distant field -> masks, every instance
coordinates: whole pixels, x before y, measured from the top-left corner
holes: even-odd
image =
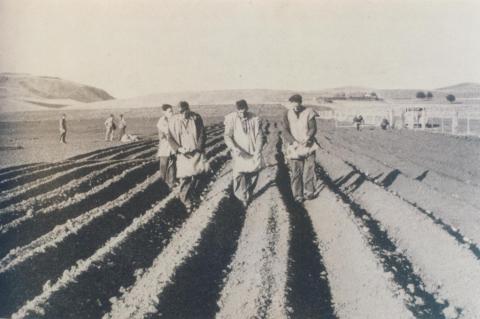
[[[67,145],[61,145],[57,142],[59,137],[58,128],[58,119],[63,110],[9,113],[0,114],[0,167],[26,163],[59,161],[83,153],[115,145],[120,145],[120,141],[104,142],[104,121],[112,112],[117,118],[122,113],[127,119],[127,133],[137,135],[143,138],[152,136],[157,133],[156,124],[162,113],[160,108],[153,108],[106,110],[72,110],[66,112],[68,129],[67,138]],[[203,116],[206,125],[223,121],[223,116],[235,109],[231,104],[222,106],[192,106],[193,110]],[[281,105],[252,105],[251,110],[264,118],[278,117],[285,111]]]

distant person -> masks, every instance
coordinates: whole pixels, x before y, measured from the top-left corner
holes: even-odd
[[[114,119],[114,115],[112,114],[110,114],[110,115],[106,120],[104,124],[106,129],[105,140],[106,141],[113,141],[113,137],[116,126]]]
[[[119,123],[118,128],[119,126],[119,134],[118,138],[121,142],[123,136],[124,136],[126,132],[126,128],[127,124],[125,119],[122,113],[120,116]]]
[[[60,143],[65,144],[66,144],[67,125],[66,122],[66,114],[62,114],[60,119],[59,122],[60,139]]]
[[[171,145],[171,138],[169,132],[169,121],[172,117],[174,115],[172,106],[168,104],[164,104],[162,107],[163,115],[159,119],[157,123],[157,127],[159,136],[159,140],[158,151],[157,155],[159,159],[159,169],[161,177],[170,188],[172,188],[175,182],[176,178],[176,160],[175,153]]]
[[[285,129],[283,133],[283,137],[285,145],[285,151],[289,166],[292,192],[294,198],[296,202],[301,203],[305,200],[310,200],[316,197],[315,151],[319,148],[315,136],[317,129],[315,117],[316,115],[315,111],[302,105],[302,95],[295,94],[289,98],[289,109],[285,112],[283,121]]]
[[[235,196],[240,200],[246,208],[250,202],[258,180],[259,171],[264,167],[264,160],[262,154],[263,142],[263,135],[261,121],[254,113],[248,111],[248,103],[244,100],[240,100],[236,102],[236,111],[225,116],[225,131],[224,136],[226,145],[231,151],[233,162],[233,188]]]
[[[362,115],[357,115],[353,118],[353,122],[358,132],[359,131],[361,130],[361,125],[364,124],[364,120]]]
[[[380,127],[384,130],[388,130],[386,129],[390,128],[390,124],[388,120],[389,119],[383,118],[380,124]]]
[[[200,176],[209,169],[204,151],[205,145],[205,131],[203,121],[200,115],[191,111],[188,103],[182,100],[179,104],[180,113],[172,116],[169,120],[169,131],[171,138],[171,145],[177,155],[177,176],[180,180],[180,188],[179,192],[180,198],[183,202],[188,210],[192,208],[195,195],[197,189]]]

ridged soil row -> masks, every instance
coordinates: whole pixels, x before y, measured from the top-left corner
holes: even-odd
[[[388,190],[393,194],[410,203],[429,216],[437,223],[441,224],[464,243],[472,244],[474,241],[476,248],[480,257],[480,249],[478,248],[480,241],[480,217],[478,213],[478,209],[467,202],[448,196],[425,183],[416,179],[410,178],[397,169],[388,166],[382,163],[352,152],[341,147],[328,143],[322,143],[327,151],[340,158],[352,168],[352,173],[356,173],[364,175],[367,179]],[[477,192],[480,199],[480,189]]]
[[[289,214],[290,232],[289,258],[288,269],[286,303],[286,307],[289,317],[296,318],[312,318],[317,317],[336,318],[334,310],[330,286],[323,258],[318,249],[317,243],[318,241],[310,218],[304,206],[295,202],[291,190],[288,166],[282,150],[282,140],[280,139],[277,145],[277,158],[279,165],[279,169],[277,179],[277,183],[284,202]]]
[[[72,180],[56,189],[24,200],[6,207],[0,212],[0,224],[5,225],[13,220],[26,214],[34,214],[39,210],[46,207],[53,207],[60,204],[80,196],[79,194],[90,190],[103,183],[112,176],[116,176],[123,171],[136,165],[143,164],[139,162],[116,162],[100,170],[92,172],[80,178]],[[0,226],[1,232],[3,232],[4,227]]]
[[[34,181],[33,182],[18,186],[7,193],[0,196],[0,208],[4,208],[8,206],[37,195],[53,190],[75,178],[79,178],[93,171],[101,169],[111,164],[107,162],[101,162],[99,163],[92,163],[85,165],[76,166],[66,171],[57,173]]]
[[[132,189],[133,189],[149,175],[154,173],[158,166],[152,162],[147,162],[124,171],[110,179],[84,193],[80,193],[73,197],[59,203],[23,216],[4,226],[0,235],[0,256],[4,256],[13,248],[27,245],[32,241],[41,236],[49,232],[57,226],[62,224],[71,219],[75,218],[105,205]]]
[[[405,290],[421,290],[424,284],[424,294],[423,303],[427,302],[433,311],[443,308],[442,315],[448,318],[453,318],[461,314],[468,318],[474,318],[476,314],[480,313],[480,283],[480,263],[476,257],[469,248],[459,244],[453,237],[440,226],[411,205],[359,175],[342,182],[339,188],[344,194],[349,194],[343,198],[356,205],[358,210],[366,212],[366,219],[372,219],[378,232],[386,232],[385,239],[391,239],[392,245],[408,259],[410,266],[409,272],[418,277],[416,281],[419,285],[407,286]],[[320,165],[332,181],[339,180],[350,174],[352,170],[349,166],[326,152],[319,152],[318,160]],[[419,309],[420,316],[429,309]],[[436,300],[431,300],[432,294]]]
[[[274,182],[276,175],[276,167],[272,167],[261,173],[265,176],[264,183],[259,184],[259,192],[247,211],[245,223],[241,233],[236,253],[230,266],[230,271],[227,277],[218,303],[220,308],[215,317],[219,318],[238,318],[239,314],[246,318],[288,318],[288,313],[286,307],[286,289],[288,259],[289,225],[288,212],[282,202],[280,194]]]
[[[354,154],[360,158],[367,158],[370,162],[382,164],[391,168],[391,171],[419,181],[440,193],[446,198],[462,202],[465,201],[476,207],[480,207],[480,195],[478,185],[469,184],[465,181],[444,173],[443,171],[439,171],[432,168],[432,159],[421,162],[410,157],[406,157],[397,151],[391,151],[394,147],[393,145],[378,147],[377,143],[381,143],[381,139],[374,142],[367,140],[376,145],[374,153],[369,146],[360,146],[358,142],[349,138],[345,140],[325,138],[319,135],[320,139],[326,141],[330,144],[340,148],[340,147]],[[392,179],[396,176],[391,174],[388,178]],[[420,157],[422,154],[415,154],[414,157]],[[428,152],[424,148],[422,152]],[[386,175],[388,171],[383,172]]]
[[[358,225],[351,209],[326,186],[322,185],[318,198],[306,202],[305,206],[312,221],[315,232],[318,239],[318,248],[323,257],[331,289],[333,304],[337,318],[410,318],[414,317],[404,304],[406,297],[401,287],[396,284],[391,273],[385,271],[379,259],[372,250],[362,225]]]
[[[0,180],[2,180],[10,178],[16,175],[21,174],[27,170],[37,169],[46,167],[51,164],[42,162],[42,163],[21,164],[21,165],[10,166],[0,169]]]
[[[55,174],[67,171],[80,166],[86,165],[90,165],[93,163],[85,162],[72,163],[68,162],[59,162],[61,163],[52,164],[51,166],[31,172],[27,172],[11,178],[2,180],[0,184],[1,194],[2,197],[7,193],[14,191],[19,188],[19,186],[27,185],[38,180],[51,176]]]
[[[44,285],[41,293],[25,303],[13,317],[36,316],[40,314],[47,317],[70,318],[88,317],[97,318],[109,311],[112,297],[119,296],[124,288],[133,283],[142,271],[151,265],[153,260],[171,240],[172,236],[182,224],[188,216],[184,207],[176,198],[176,189],[168,195],[155,203],[152,208],[148,209],[137,217],[122,231],[109,239],[104,245],[87,258],[76,261],[75,265],[64,271],[62,276],[51,284]],[[221,153],[209,160],[213,171],[205,177],[211,182],[205,184],[213,184],[215,178],[228,157],[226,153]]]
[[[167,187],[156,173],[134,188],[116,199],[57,226],[51,231],[24,246],[11,250],[9,254],[0,261],[0,281],[5,290],[10,293],[0,296],[0,303],[4,308],[1,314],[12,312],[27,300],[40,293],[44,284],[58,277],[65,270],[71,267],[78,260],[90,256],[110,238],[130,224],[132,220],[146,210],[160,198],[167,194]]]

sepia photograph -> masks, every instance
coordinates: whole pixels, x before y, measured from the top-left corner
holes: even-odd
[[[210,319],[480,319],[480,0],[0,0],[0,318],[59,319]]]

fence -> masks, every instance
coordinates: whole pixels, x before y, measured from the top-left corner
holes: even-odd
[[[318,111],[318,118],[329,120],[334,120],[335,127],[340,128],[344,128],[353,127],[353,119],[356,115],[361,114],[364,120],[364,126],[379,127],[383,119],[387,119],[392,127],[398,129],[403,128],[417,130],[422,130],[434,133],[438,133],[469,136],[480,136],[480,111],[474,110],[434,109],[414,107],[410,108],[383,110],[372,110],[368,109],[359,111],[357,110],[344,110]]]

